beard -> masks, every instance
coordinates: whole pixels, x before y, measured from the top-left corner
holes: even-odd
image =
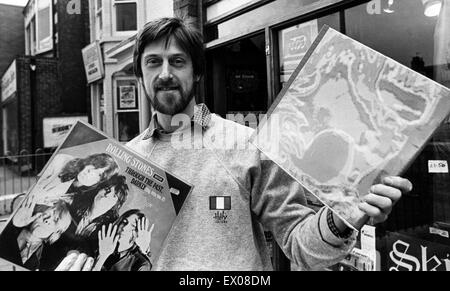
[[[157,83],[153,89],[153,98],[147,96],[153,108],[160,113],[173,116],[183,112],[190,103],[194,97],[193,90],[193,86],[189,91],[184,91],[182,87],[176,84],[169,84]],[[175,90],[168,91],[160,90],[161,87],[176,87]]]

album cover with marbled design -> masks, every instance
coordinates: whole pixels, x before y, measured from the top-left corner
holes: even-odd
[[[270,110],[266,120],[261,123],[251,141],[264,153],[292,176],[320,201],[331,208],[351,226],[364,217],[357,205],[361,198],[368,193],[371,186],[380,182],[383,176],[401,174],[409,165],[431,137],[433,133],[450,113],[450,90],[401,64],[350,38],[328,27],[324,27]]]

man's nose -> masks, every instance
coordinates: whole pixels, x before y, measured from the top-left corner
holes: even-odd
[[[163,63],[159,77],[160,79],[164,81],[168,81],[168,80],[172,79],[171,68],[171,67],[168,61],[164,61]]]

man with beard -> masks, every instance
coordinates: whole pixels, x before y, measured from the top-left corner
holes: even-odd
[[[143,87],[155,111],[148,129],[127,145],[134,150],[195,186],[169,236],[166,245],[154,267],[157,270],[273,270],[265,240],[264,229],[270,230],[288,258],[303,270],[317,270],[333,265],[345,258],[355,245],[356,235],[345,223],[325,207],[317,213],[307,207],[304,188],[248,142],[253,130],[222,118],[209,112],[205,105],[196,105],[194,90],[203,73],[205,63],[203,42],[201,34],[178,18],[163,18],[147,24],[137,36],[134,59],[135,72]],[[411,191],[412,186],[409,181],[398,177],[386,177],[382,184],[373,186],[360,205],[360,209],[376,223],[385,221],[390,213],[394,204],[401,198],[403,192]],[[67,269],[78,269],[68,264]],[[223,140],[227,146],[219,146]]]

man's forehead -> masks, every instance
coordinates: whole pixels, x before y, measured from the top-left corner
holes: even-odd
[[[168,38],[161,38],[150,43],[146,45],[143,54],[144,57],[148,55],[189,55],[181,47],[176,39],[172,37]]]

